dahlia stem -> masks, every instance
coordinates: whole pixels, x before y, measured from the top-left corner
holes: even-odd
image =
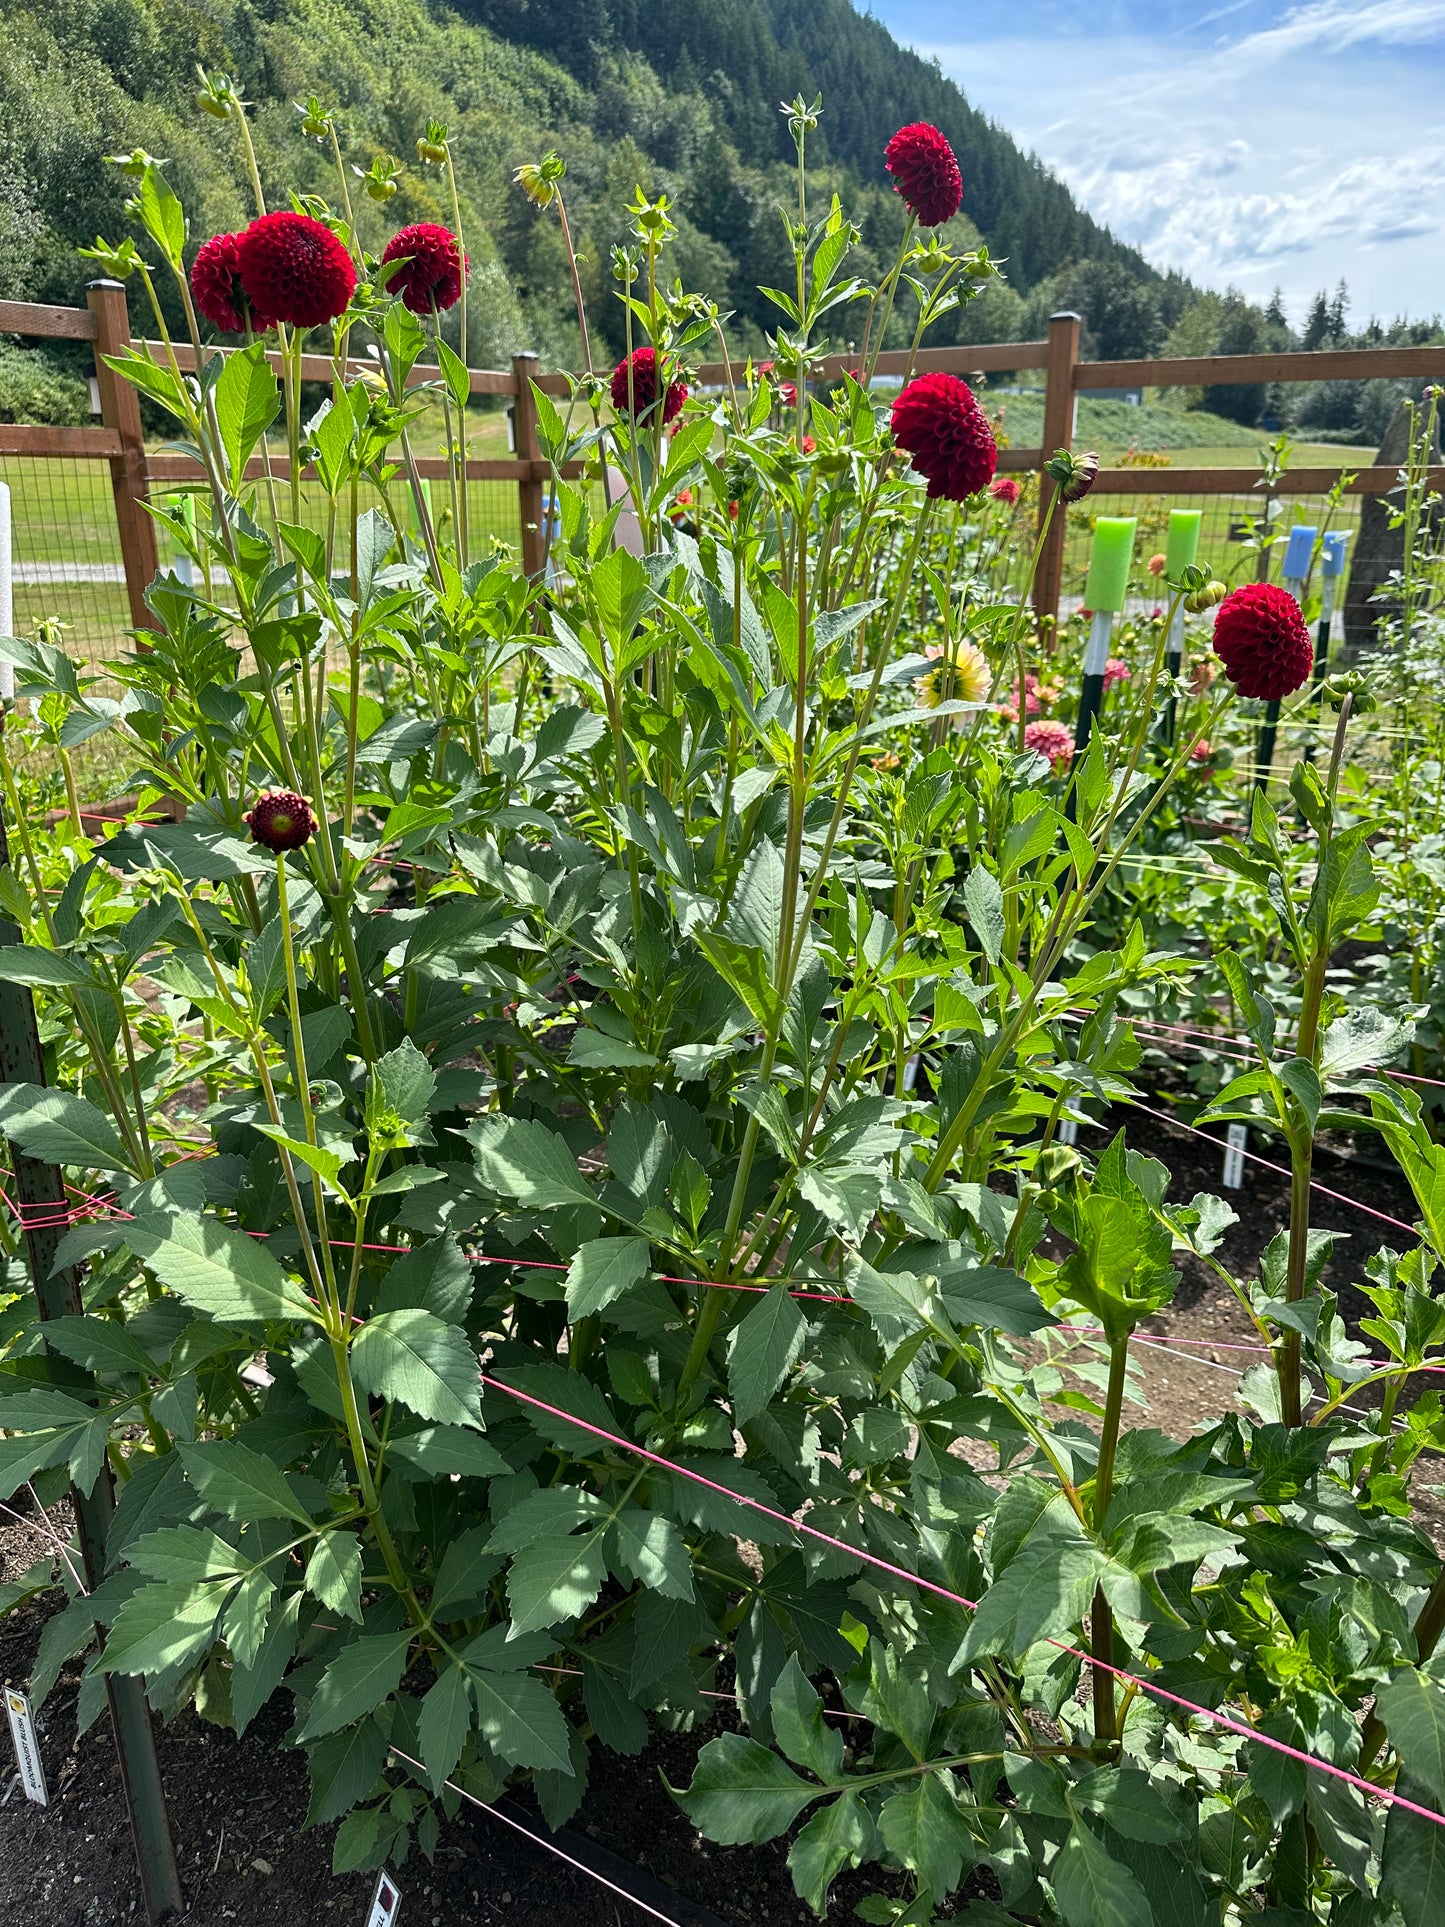
[[[456,174],[449,141],[446,145],[446,166],[452,206],[454,235],[459,256],[460,274],[459,319],[460,357],[470,376],[467,291],[468,265],[463,236]],[[458,547],[459,565],[464,571],[469,561],[469,525],[467,495],[467,460],[466,405],[464,400],[460,405],[459,448],[461,512],[458,530]]]

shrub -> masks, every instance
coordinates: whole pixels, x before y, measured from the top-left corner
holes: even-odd
[[[91,419],[88,387],[85,381],[38,350],[24,348],[0,336],[0,420],[12,423],[52,424],[65,426],[82,425]]]

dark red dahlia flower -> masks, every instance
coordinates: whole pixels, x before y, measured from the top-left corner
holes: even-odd
[[[248,299],[240,280],[239,265],[240,234],[225,233],[212,236],[199,249],[190,273],[190,286],[197,309],[214,327],[226,332],[243,332],[249,327],[259,333],[273,325],[272,319]]]
[[[1214,646],[1228,677],[1242,696],[1273,701],[1296,691],[1309,679],[1313,665],[1313,644],[1298,602],[1284,589],[1268,583],[1247,583],[1233,590],[1219,605],[1214,628]]]
[[[892,406],[891,427],[896,442],[911,455],[913,468],[928,480],[928,497],[962,501],[986,488],[996,471],[997,448],[991,428],[966,382],[950,374],[935,371],[916,378],[904,388]]]
[[[317,826],[315,817],[308,802],[297,793],[283,791],[268,791],[261,794],[243,819],[249,827],[254,841],[275,853],[299,849],[311,838]]]
[[[926,123],[913,123],[898,130],[885,148],[885,166],[893,177],[895,189],[923,227],[935,227],[949,220],[960,208],[963,190],[961,173],[954,153],[946,137],[935,127]]]
[[[650,346],[643,346],[618,364],[611,377],[610,391],[613,407],[620,414],[644,417],[658,400],[658,376],[656,351]],[[663,402],[663,422],[670,422],[680,411],[688,395],[688,388],[679,381],[670,381]]]
[[[399,230],[387,243],[382,256],[381,286],[389,292],[399,294],[411,312],[421,315],[450,308],[460,299],[465,264],[455,236],[446,227],[433,223],[416,223]],[[399,260],[402,264],[388,271],[388,265]]]
[[[345,310],[356,288],[357,274],[350,254],[332,230],[311,216],[284,210],[258,217],[238,238],[238,266],[241,285],[254,310],[289,325],[304,328],[329,323]]]
[[[989,492],[992,499],[1011,507],[1017,504],[1020,497],[1020,485],[1016,479],[1011,476],[998,476],[990,483]]]

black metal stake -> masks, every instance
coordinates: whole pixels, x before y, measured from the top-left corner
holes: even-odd
[[[150,1715],[140,1677],[108,1673],[106,1689],[147,1918],[154,1925],[182,1912],[184,1905]],[[43,1322],[83,1311],[79,1275],[75,1267],[53,1268],[67,1204],[60,1169],[29,1157],[13,1143],[7,1143],[17,1202],[21,1208],[32,1282]],[[44,1066],[32,994],[27,987],[0,982],[0,1079],[44,1085]],[[70,1489],[86,1586],[93,1593],[104,1577],[108,1530],[115,1503],[109,1465],[104,1463],[89,1495]],[[10,867],[3,812],[0,808],[0,873]],[[0,919],[0,944],[19,943],[20,934],[14,925]]]
[[[1268,784],[1276,743],[1278,722],[1280,713],[1280,699],[1274,699],[1267,704],[1264,722],[1259,739],[1256,756],[1254,782],[1256,790],[1264,790]]]

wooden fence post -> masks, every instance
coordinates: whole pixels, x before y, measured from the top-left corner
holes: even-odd
[[[512,372],[516,382],[515,421],[516,456],[519,460],[539,465],[543,458],[537,428],[536,406],[530,383],[537,370],[538,358],[535,352],[528,351],[512,355]],[[529,578],[540,577],[545,567],[544,489],[535,473],[533,479],[518,479],[518,490],[521,530],[521,558],[524,571]]]
[[[1049,318],[1042,442],[1043,459],[1071,446],[1074,429],[1074,370],[1078,357],[1081,316],[1071,311],[1060,311]],[[1035,613],[1040,624],[1057,620],[1061,592],[1067,521],[1062,507],[1053,517],[1036,568],[1033,591]],[[1048,476],[1040,472],[1039,518],[1041,528],[1056,487]],[[1052,627],[1047,641],[1050,649],[1053,645]]]
[[[95,366],[103,424],[119,433],[123,450],[110,461],[115,508],[133,627],[153,629],[160,626],[143,598],[159,567],[155,525],[145,506],[149,491],[139,396],[134,387],[107,365],[106,356],[119,356],[132,343],[125,289],[120,282],[102,278],[87,285],[87,303],[96,320]]]

